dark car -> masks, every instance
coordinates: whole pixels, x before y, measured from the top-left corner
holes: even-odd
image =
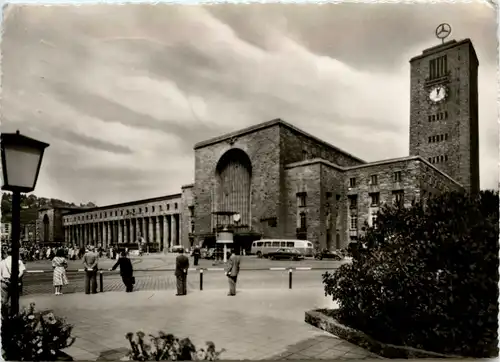
[[[304,257],[297,249],[289,248],[280,248],[273,252],[268,253],[267,255],[269,259],[274,260],[284,259],[293,260],[300,260],[304,259]]]
[[[319,260],[326,259],[338,260],[339,261],[343,259],[343,257],[340,253],[336,251],[332,251],[328,250],[325,249],[317,253],[316,252],[315,259]]]

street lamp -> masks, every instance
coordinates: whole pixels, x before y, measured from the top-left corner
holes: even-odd
[[[11,314],[16,315],[19,311],[19,290],[18,285],[19,263],[20,217],[20,193],[28,193],[34,190],[37,180],[45,148],[50,145],[22,135],[18,131],[15,133],[1,133],[1,155],[2,161],[3,183],[2,190],[10,191],[13,193],[12,200],[12,235],[11,258],[12,262],[11,269]]]

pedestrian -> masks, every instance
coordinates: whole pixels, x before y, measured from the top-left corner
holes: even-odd
[[[7,257],[0,262],[0,272],[1,294],[1,298],[2,306],[7,306],[10,300],[12,294],[11,271],[12,263],[12,259],[11,255],[12,251],[9,247],[6,251]],[[22,288],[22,279],[25,272],[26,268],[23,262],[19,259],[19,266],[18,283],[17,288]]]
[[[135,279],[133,276],[133,268],[131,260],[127,256],[127,254],[124,250],[121,254],[121,256],[111,269],[108,270],[113,271],[119,266],[120,268],[120,273],[123,282],[126,288],[126,292],[133,292],[133,286],[135,283]]]
[[[68,266],[67,261],[65,258],[65,253],[64,249],[58,249],[55,256],[52,261],[52,266],[54,270],[53,273],[53,283],[55,290],[55,295],[62,295],[62,287],[68,284],[68,280],[66,274],[66,270]]]
[[[176,265],[175,274],[177,281],[177,296],[186,295],[187,293],[187,276],[189,265],[189,259],[184,254],[184,249],[180,249],[179,254],[176,258]]]
[[[229,291],[228,296],[236,296],[236,288],[237,278],[239,273],[240,267],[240,256],[235,253],[234,249],[232,249],[231,254],[227,262],[226,269],[226,276],[228,277],[229,287]]]
[[[85,294],[91,294],[89,293],[96,294],[97,292],[97,279],[98,263],[99,259],[97,254],[93,246],[88,246],[89,251],[83,256],[83,263],[85,271]]]
[[[200,251],[199,247],[195,247],[195,249],[194,249],[192,254],[194,259],[194,265],[196,266],[198,265],[198,261],[201,255],[201,251]]]

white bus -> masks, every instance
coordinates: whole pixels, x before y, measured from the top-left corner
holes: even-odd
[[[306,240],[297,240],[275,239],[261,239],[263,240],[254,241],[251,250],[251,254],[255,254],[260,258],[267,255],[270,251],[271,252],[275,251],[280,248],[295,248],[305,256],[313,256],[314,249],[312,243]]]

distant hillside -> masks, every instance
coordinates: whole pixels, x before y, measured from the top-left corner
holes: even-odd
[[[69,203],[62,200],[41,197],[39,198],[32,194],[28,195],[21,195],[21,225],[32,224],[36,222],[38,210],[43,207],[96,207],[96,205],[90,202],[86,204],[77,205],[73,203]],[[1,201],[1,222],[11,222],[12,216],[12,195],[9,193],[3,193]]]

